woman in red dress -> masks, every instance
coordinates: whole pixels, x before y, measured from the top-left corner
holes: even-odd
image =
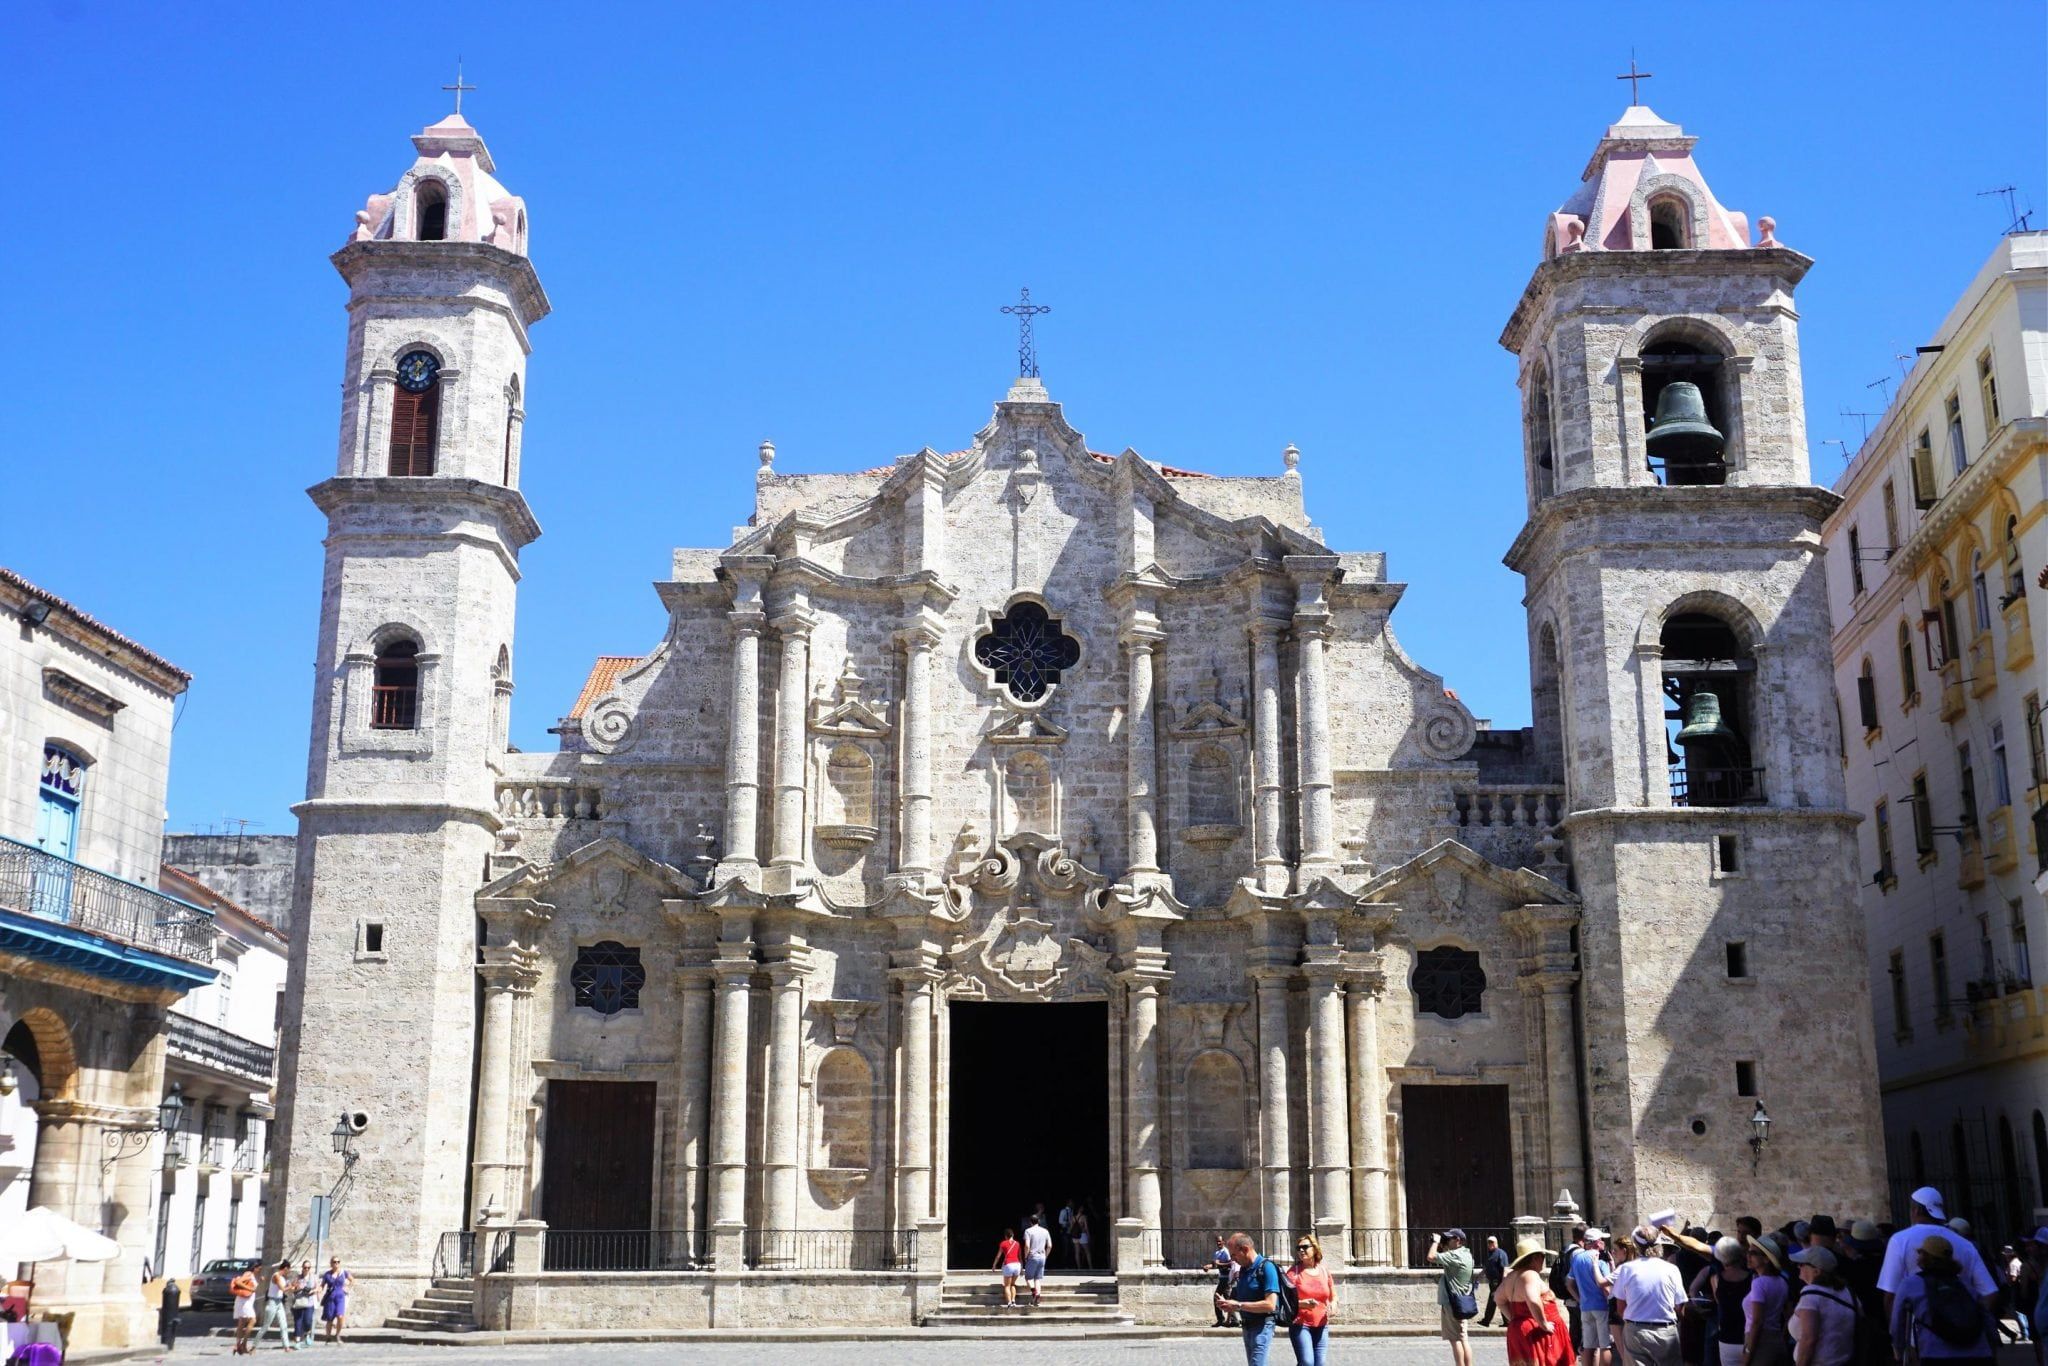
[[[1516,1244],[1516,1257],[1495,1298],[1507,1305],[1507,1358],[1510,1366],[1569,1366],[1575,1356],[1566,1316],[1549,1289],[1544,1272],[1549,1253],[1539,1238],[1525,1238]]]

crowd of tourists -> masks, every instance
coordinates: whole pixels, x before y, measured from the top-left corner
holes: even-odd
[[[346,1327],[347,1301],[353,1277],[335,1256],[326,1271],[315,1275],[311,1261],[304,1261],[295,1269],[289,1261],[281,1261],[265,1276],[260,1265],[244,1269],[230,1284],[235,1334],[234,1355],[252,1354],[273,1327],[277,1329],[281,1347],[288,1351],[313,1346],[316,1307],[324,1323],[326,1343],[340,1344]],[[263,1317],[258,1321],[259,1299]]]
[[[997,1247],[992,1269],[1001,1277],[1004,1309],[1041,1304],[1043,1283],[1047,1267],[1060,1258],[1073,1270],[1094,1269],[1092,1229],[1086,1203],[1071,1198],[1056,1215],[1057,1237],[1042,1201],[1034,1206],[1033,1212],[1024,1218],[1021,1228],[1007,1226]]]
[[[1560,1255],[1538,1237],[1523,1238],[1511,1253],[1490,1236],[1477,1258],[1461,1228],[1432,1235],[1423,1262],[1435,1272],[1439,1326],[1456,1366],[1471,1366],[1470,1327],[1504,1318],[1509,1366],[1980,1366],[1991,1366],[2000,1343],[2032,1341],[2038,1366],[2048,1366],[2039,1328],[2048,1312],[2048,1225],[2018,1245],[1980,1251],[1967,1221],[1947,1217],[1940,1191],[1924,1186],[1911,1194],[1912,1221],[1903,1228],[1818,1214],[1767,1230],[1760,1218],[1741,1216],[1729,1231],[1711,1230],[1664,1213],[1615,1236],[1598,1227],[1576,1226]],[[1337,1311],[1336,1286],[1314,1236],[1297,1237],[1291,1265],[1262,1255],[1247,1233],[1216,1238],[1215,1325],[1240,1328],[1248,1366],[1266,1366],[1275,1333],[1286,1335],[1298,1366],[1327,1366],[1331,1322]]]

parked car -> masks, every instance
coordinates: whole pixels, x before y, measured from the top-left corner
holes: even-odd
[[[187,1306],[196,1310],[231,1310],[233,1301],[230,1286],[235,1277],[244,1271],[260,1267],[260,1259],[254,1256],[211,1260],[204,1264],[200,1272],[190,1278],[186,1295]]]

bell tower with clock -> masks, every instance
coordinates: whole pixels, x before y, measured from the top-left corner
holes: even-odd
[[[298,1237],[313,1195],[330,1193],[343,1170],[331,1135],[341,1115],[368,1116],[347,1167],[349,1194],[334,1216],[372,1319],[414,1296],[440,1231],[464,1227],[477,951],[475,898],[498,830],[493,781],[504,751],[519,554],[540,532],[518,488],[529,330],[550,308],[527,252],[526,205],[497,181],[486,144],[458,112],[415,135],[416,159],[391,191],[371,196],[333,262],[350,289],[339,447],[334,474],[309,492],[328,519],[306,801],[301,806],[293,938],[279,1085],[285,1218],[272,1223],[271,1256]]]

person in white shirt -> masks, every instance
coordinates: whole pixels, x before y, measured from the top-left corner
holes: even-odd
[[[1052,1240],[1050,1233],[1034,1215],[1028,1223],[1023,1236],[1024,1253],[1023,1278],[1030,1291],[1032,1304],[1037,1305],[1042,1301],[1042,1285]]]
[[[1923,1186],[1910,1194],[1912,1223],[1890,1236],[1876,1283],[1882,1293],[1888,1322],[1893,1310],[1897,1291],[1904,1279],[1918,1270],[1915,1255],[1919,1246],[1928,1236],[1941,1235],[1953,1244],[1953,1255],[1961,1269],[1960,1279],[1989,1309],[1995,1305],[1998,1285],[1974,1244],[1964,1238],[1953,1236],[1945,1217],[1944,1202],[1938,1189]]]
[[[1612,1317],[1622,1328],[1619,1340],[1621,1366],[1680,1366],[1681,1356],[1677,1317],[1686,1296],[1682,1275],[1666,1258],[1674,1243],[1661,1228],[1636,1228],[1632,1237],[1641,1254],[1616,1269],[1609,1295]]]

